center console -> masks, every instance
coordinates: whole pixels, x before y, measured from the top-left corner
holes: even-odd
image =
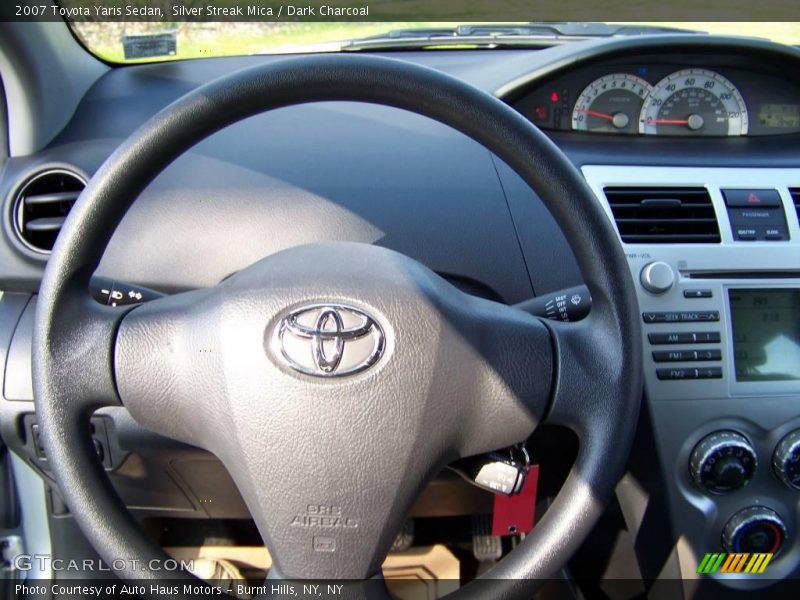
[[[714,577],[725,586],[746,589],[762,587],[779,578],[796,577],[800,571],[800,331],[800,229],[798,222],[800,171],[783,169],[643,168],[586,166],[583,173],[620,235],[637,290],[642,322],[646,395],[662,472],[666,475],[671,524],[676,535],[682,577]],[[702,564],[707,553],[772,554],[761,578],[748,575],[745,563],[737,574],[715,572]]]

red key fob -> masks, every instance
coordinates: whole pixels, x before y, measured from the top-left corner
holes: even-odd
[[[531,465],[522,488],[518,494],[511,496],[506,496],[498,494],[494,495],[494,506],[492,522],[492,536],[507,536],[530,532],[534,526],[536,498],[539,470],[539,465]]]

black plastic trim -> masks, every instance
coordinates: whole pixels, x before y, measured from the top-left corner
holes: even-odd
[[[21,191],[35,179],[49,172],[64,172],[70,174],[83,181],[84,185],[89,181],[90,177],[82,170],[68,163],[52,162],[38,165],[23,172],[4,199],[3,212],[3,229],[6,236],[16,251],[26,257],[41,262],[44,266],[51,252],[37,249],[23,240],[22,235],[15,223],[15,213],[17,209]]]

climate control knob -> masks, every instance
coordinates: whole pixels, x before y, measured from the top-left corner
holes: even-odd
[[[773,469],[778,478],[787,486],[800,490],[800,430],[795,430],[787,435],[780,441],[775,450],[773,456]]]
[[[640,280],[643,287],[648,291],[655,294],[661,294],[667,292],[673,285],[675,281],[675,274],[671,266],[665,262],[661,261],[655,261],[646,265],[640,272]]]
[[[735,513],[724,526],[722,534],[722,542],[724,547],[728,552],[745,553],[778,553],[786,537],[786,529],[781,517],[773,510],[765,507],[753,506]]]
[[[757,458],[754,450],[748,440],[741,434],[735,431],[723,430],[711,434],[702,439],[693,450],[689,463],[690,472],[697,485],[706,491],[716,494],[726,494],[741,488],[749,482],[753,475],[757,466]]]

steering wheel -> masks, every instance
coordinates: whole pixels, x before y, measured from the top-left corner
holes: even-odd
[[[624,470],[634,434],[641,397],[641,338],[632,280],[616,234],[583,178],[559,149],[531,123],[495,97],[441,72],[389,58],[321,56],[286,59],[230,74],[186,94],[139,127],[101,166],[69,214],[45,269],[35,319],[33,367],[36,408],[51,466],[64,498],[81,529],[107,564],[121,558],[138,561],[117,574],[125,578],[159,578],[146,565],[167,556],[145,536],[112,488],[90,442],[88,419],[95,409],[122,404],[139,423],[153,431],[212,452],[224,463],[241,493],[274,560],[270,577],[293,579],[378,579],[382,563],[415,498],[427,482],[451,461],[523,442],[542,421],[565,425],[579,436],[579,452],[566,482],[531,534],[486,574],[493,586],[466,585],[455,596],[528,597],[540,579],[553,575],[569,559],[600,516]],[[570,242],[593,300],[590,316],[577,323],[549,322],[505,305],[467,295],[409,257],[369,244],[323,242],[292,248],[262,259],[214,287],[156,299],[132,309],[101,306],[89,296],[88,283],[117,225],[140,192],[176,158],[205,137],[236,121],[276,108],[317,101],[357,101],[397,107],[438,120],[476,140],[512,167],[542,199]]]

